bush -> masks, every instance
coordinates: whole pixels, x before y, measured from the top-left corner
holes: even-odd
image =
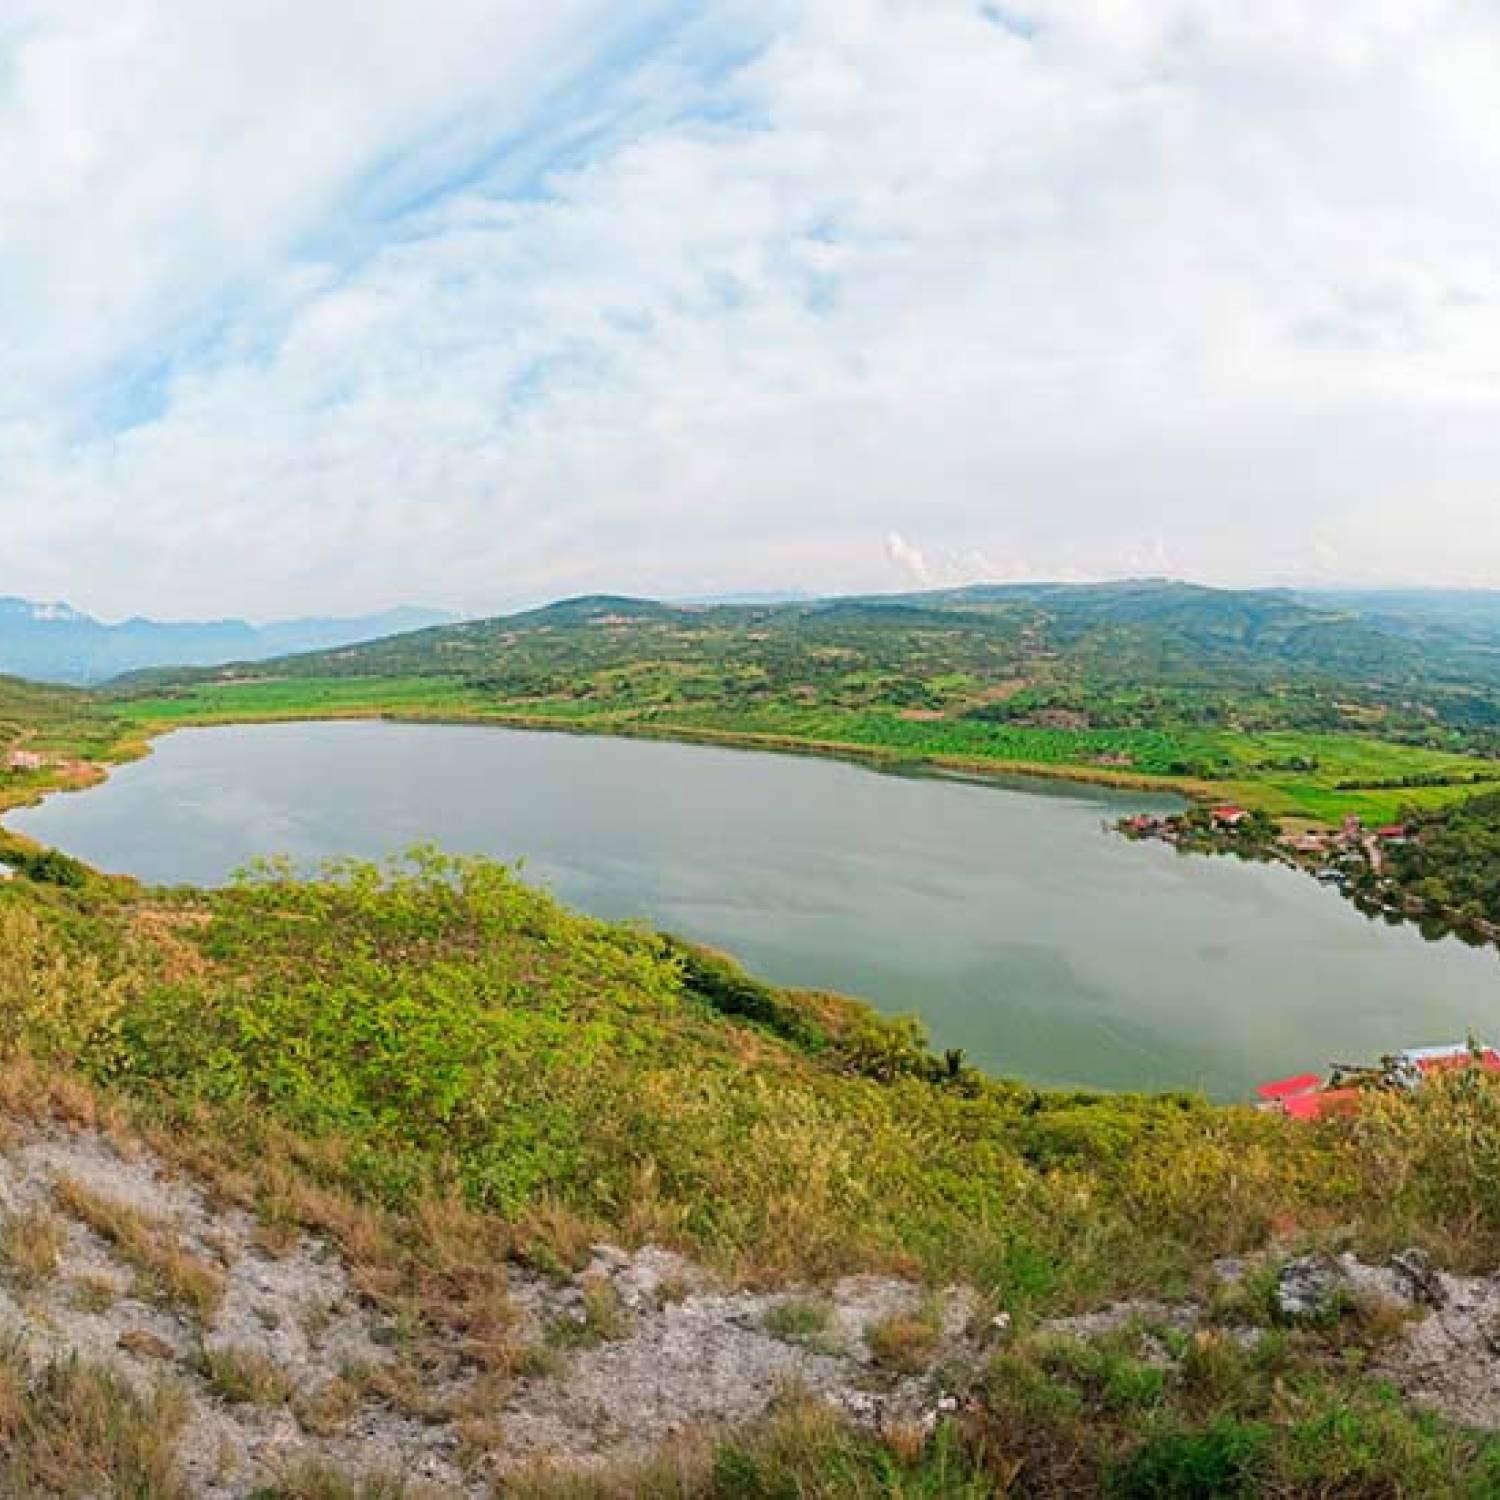
[[[1271,1431],[1265,1424],[1220,1418],[1199,1431],[1183,1430],[1164,1433],[1151,1439],[1111,1474],[1106,1492],[1117,1500],[1228,1500],[1257,1493],[1256,1477],[1271,1439]]]

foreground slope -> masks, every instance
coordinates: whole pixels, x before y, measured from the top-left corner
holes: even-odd
[[[496,866],[423,854],[388,871],[350,864],[313,883],[275,872],[224,893],[143,893],[88,877],[76,887],[23,878],[0,888],[0,1308],[21,1340],[0,1364],[1,1477],[13,1492],[79,1494],[102,1475],[127,1492],[313,1495],[414,1493],[681,1494],[1487,1493],[1500,1450],[1474,1423],[1500,1419],[1500,1372],[1479,1335],[1463,1347],[1476,1379],[1458,1392],[1422,1384],[1419,1340],[1443,1329],[1380,1268],[1391,1249],[1416,1244],[1477,1279],[1441,1284],[1479,1327],[1500,1252],[1500,1092],[1475,1073],[1416,1097],[1374,1095],[1360,1117],[1312,1129],[1191,1099],[1062,1095],[986,1078],[850,1001],[764,987],[721,960],[649,932],[575,917]],[[1364,1256],[1309,1314],[1282,1295],[1289,1256],[1354,1247]],[[1108,1316],[1070,1317],[1125,1298]]]

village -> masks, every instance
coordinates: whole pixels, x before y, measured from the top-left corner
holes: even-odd
[[[1184,853],[1233,854],[1243,858],[1285,864],[1344,894],[1369,915],[1426,923],[1436,935],[1451,931],[1471,940],[1500,944],[1500,924],[1470,912],[1460,915],[1404,888],[1394,856],[1421,838],[1419,829],[1406,821],[1367,827],[1358,815],[1348,814],[1337,829],[1303,828],[1287,830],[1266,813],[1232,804],[1195,807],[1183,813],[1164,816],[1144,814],[1124,818],[1115,827],[1131,839],[1164,841]]]
[[[1116,826],[1129,838],[1163,841],[1185,852],[1238,854],[1244,857],[1281,862],[1384,912],[1405,917],[1442,916],[1387,879],[1391,853],[1411,843],[1417,832],[1404,821],[1368,828],[1357,814],[1348,814],[1337,829],[1286,831],[1266,813],[1226,803],[1166,816],[1139,814],[1124,819]],[[1500,938],[1500,930],[1487,923],[1478,928],[1487,939]]]

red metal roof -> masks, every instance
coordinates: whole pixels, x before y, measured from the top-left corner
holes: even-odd
[[[1437,1055],[1419,1056],[1414,1059],[1417,1067],[1425,1075],[1464,1068],[1471,1065],[1475,1060],[1474,1055],[1465,1049],[1457,1049]],[[1479,1055],[1477,1061],[1484,1070],[1491,1073],[1500,1073],[1500,1056],[1494,1049],[1486,1048]]]
[[[1257,1087],[1256,1092],[1260,1097],[1271,1100],[1282,1100],[1298,1095],[1308,1093],[1321,1086],[1324,1080],[1320,1074],[1306,1073],[1279,1080],[1265,1083]]]

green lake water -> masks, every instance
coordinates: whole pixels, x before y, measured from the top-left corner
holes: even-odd
[[[8,815],[9,826],[102,867],[163,883],[217,884],[256,856],[283,854],[308,865],[331,855],[383,856],[425,841],[508,860],[570,904],[608,918],[634,917],[729,950],[757,974],[780,982],[852,992],[886,1011],[919,1013],[937,1045],[961,1047],[984,1068],[1040,1081],[1122,1088],[1184,1086],[1231,1098],[1271,1075],[1476,1034],[1500,1038],[1500,963],[1494,954],[1369,919],[1307,877],[1282,868],[1178,855],[1163,845],[1130,843],[1105,830],[1123,812],[1164,806],[1151,796],[1040,782],[996,785],[885,775],[833,761],[645,741],[460,726],[341,722],[181,731],[158,742],[149,758],[117,769],[103,786]]]

